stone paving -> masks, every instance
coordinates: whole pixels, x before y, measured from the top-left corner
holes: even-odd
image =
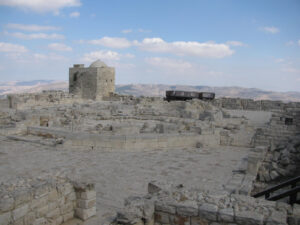
[[[35,177],[42,173],[48,173],[60,175],[66,175],[95,182],[97,194],[97,214],[99,220],[106,219],[115,215],[116,211],[122,208],[125,198],[134,195],[142,195],[147,193],[147,184],[152,180],[182,184],[188,188],[196,188],[206,190],[221,190],[231,176],[232,171],[241,160],[246,156],[248,149],[240,147],[201,148],[157,150],[135,152],[121,151],[94,151],[82,149],[66,149],[63,147],[53,147],[19,141],[11,141],[1,137],[0,146],[0,182],[4,182],[19,177]]]

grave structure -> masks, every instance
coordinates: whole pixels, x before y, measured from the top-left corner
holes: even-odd
[[[94,62],[88,67],[84,67],[84,64],[76,64],[71,68],[69,68],[69,94],[73,94],[85,99],[101,100],[103,97],[107,97],[115,91],[115,68],[107,66],[104,62],[98,60]]]

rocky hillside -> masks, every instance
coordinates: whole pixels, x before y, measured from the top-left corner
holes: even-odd
[[[125,94],[137,96],[164,96],[166,90],[175,90],[198,91],[204,91],[215,92],[217,97],[230,97],[249,98],[257,100],[270,100],[293,101],[300,101],[300,92],[281,92],[267,91],[259,89],[253,88],[231,87],[220,87],[198,86],[176,85],[152,84],[124,84],[116,86],[116,92],[121,94]],[[8,94],[14,93],[31,92],[39,92],[43,90],[68,90],[68,85],[67,81],[36,80],[34,81],[24,81],[0,82],[0,95],[4,96]]]

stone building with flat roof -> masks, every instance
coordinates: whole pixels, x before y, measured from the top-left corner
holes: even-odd
[[[100,100],[104,97],[108,97],[112,93],[114,93],[115,89],[115,67],[109,67],[103,62],[99,60],[94,62],[88,67],[84,67],[84,64],[74,64],[74,66],[69,69],[69,93],[79,96],[79,97],[87,99]]]

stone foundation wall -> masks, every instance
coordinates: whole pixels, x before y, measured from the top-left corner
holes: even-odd
[[[264,100],[260,100],[256,101],[252,99],[229,98],[219,98],[212,101],[211,101],[213,105],[224,108],[229,109],[249,110],[262,111],[284,110],[288,108],[300,108],[300,102],[292,102],[286,103],[279,101]]]
[[[60,104],[71,104],[75,102],[83,102],[88,100],[86,100],[82,99],[72,94],[66,93],[68,92],[58,91],[44,91],[41,93],[30,93],[18,94],[8,95],[7,100],[8,98],[8,107],[10,108],[17,109],[21,109],[26,107],[41,106],[48,106]]]
[[[0,99],[0,108],[3,108],[1,109],[5,108],[9,108],[9,103],[8,99]]]
[[[198,138],[198,134],[151,134],[129,135],[101,135],[85,133],[72,132],[61,130],[43,127],[28,127],[27,130],[28,134],[51,138],[65,138],[64,143],[66,145],[76,147],[80,147],[84,146],[89,149],[120,150],[124,149],[127,150],[142,150],[146,149],[148,150],[155,149],[174,148],[197,147]]]
[[[300,205],[294,204],[293,207],[285,203],[267,201],[263,199],[255,199],[251,197],[235,194],[229,194],[225,192],[213,193],[209,193],[197,191],[186,190],[181,186],[174,187],[166,189],[162,189],[154,184],[149,183],[149,194],[145,198],[137,197],[131,197],[125,201],[125,212],[119,213],[115,224],[154,225],[152,224],[163,225],[229,225],[275,225],[298,224],[300,221]]]
[[[45,179],[47,180],[37,179],[17,180],[10,184],[1,184],[0,189],[0,225],[37,225],[44,224],[59,225],[75,217],[85,220],[96,214],[96,196],[93,184],[74,184],[74,183],[62,178],[56,179]]]

